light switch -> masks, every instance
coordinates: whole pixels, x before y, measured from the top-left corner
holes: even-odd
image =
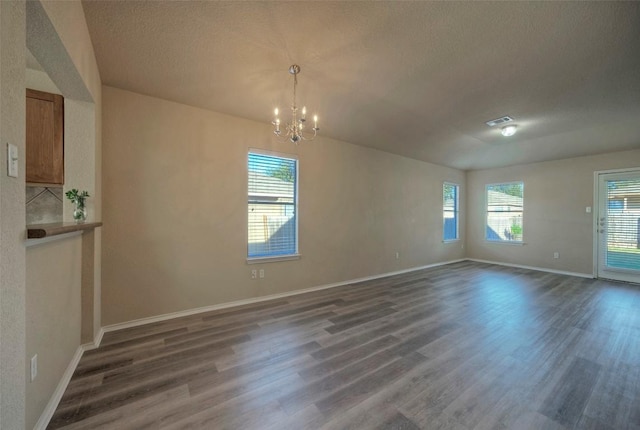
[[[16,145],[11,144],[7,143],[7,173],[9,177],[18,178],[18,149]]]
[[[589,206],[587,206],[586,209],[586,213],[591,213],[592,209],[591,211],[592,208]]]

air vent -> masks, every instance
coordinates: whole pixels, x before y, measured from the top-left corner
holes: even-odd
[[[491,120],[486,122],[487,125],[491,127],[513,121],[513,120],[514,119],[509,116],[504,116],[499,118]]]

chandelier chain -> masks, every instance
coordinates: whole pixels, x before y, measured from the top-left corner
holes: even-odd
[[[294,77],[293,96],[293,107],[295,111],[297,109],[296,102],[296,98],[297,80],[297,73],[294,73]]]

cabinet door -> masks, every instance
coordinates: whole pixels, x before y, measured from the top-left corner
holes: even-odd
[[[26,100],[26,182],[48,184],[64,184],[64,103],[63,96],[27,89]]]

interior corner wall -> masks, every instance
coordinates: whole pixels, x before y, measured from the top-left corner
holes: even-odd
[[[26,254],[26,334],[26,348],[23,352],[21,373],[23,382],[27,387],[23,394],[23,400],[26,404],[26,423],[29,428],[43,423],[52,407],[51,399],[75,353],[79,351],[83,336],[91,344],[100,328],[100,234],[96,233],[78,237],[59,239],[52,242],[28,247]],[[81,2],[76,0],[63,2],[45,1],[26,1],[26,37],[19,46],[23,53],[26,45],[65,98],[65,188],[87,189],[91,192],[90,220],[101,220],[101,197],[99,183],[101,176],[101,82]],[[38,353],[38,376],[33,382],[29,381],[24,363]],[[23,211],[21,219],[21,246],[24,254],[24,237],[25,219]],[[25,60],[21,63],[23,79],[25,75]],[[25,85],[23,80],[20,92],[23,100]],[[24,117],[19,123],[24,131]],[[21,184],[24,190],[24,176]],[[24,207],[24,195],[21,202]]]
[[[102,221],[102,84],[81,0],[59,2],[55,1],[39,1],[28,2],[27,8],[40,18],[36,25],[41,34],[50,26],[49,32],[55,33],[49,38],[58,40],[60,49],[51,49],[51,43],[35,36],[29,39],[35,46],[30,47],[33,54],[62,91],[66,99],[65,116],[68,112],[76,118],[70,128],[64,130],[73,136],[72,148],[65,143],[65,188],[79,188],[89,190],[91,197],[88,201],[89,220]],[[93,259],[93,279],[86,277],[93,290],[93,308],[90,313],[93,317],[93,331],[95,339],[101,327],[101,268],[102,234],[100,227],[94,231],[92,252],[84,253],[84,257]],[[66,220],[70,220],[69,205],[66,201]],[[65,66],[70,62],[72,67]]]
[[[467,172],[467,205],[468,209],[467,230],[468,258],[541,268],[589,275],[593,274],[593,217],[596,212],[586,213],[586,207],[594,207],[594,171],[640,167],[640,149],[605,154],[492,169]],[[485,190],[486,184],[524,181],[523,246],[485,241],[486,203]],[[554,258],[554,252],[559,252],[559,259]]]
[[[23,429],[25,425],[25,271],[25,178],[24,174],[25,134],[25,95],[24,91],[25,67],[25,2],[12,2],[0,1],[0,164],[1,168],[0,181],[0,429]],[[7,177],[6,172],[6,143],[17,145],[19,158],[19,173],[17,178]]]
[[[103,221],[102,206],[102,134],[102,86],[100,82],[99,87],[95,89],[96,94],[94,94],[95,102],[94,107],[95,111],[94,158],[95,163],[94,176],[94,187],[95,192],[93,201],[94,205],[95,220]],[[102,228],[96,228],[93,233],[94,250],[93,255],[93,307],[92,311],[93,319],[93,336],[94,342],[97,340],[102,327],[101,303],[102,263]]]
[[[104,200],[102,312],[105,325],[201,307],[302,289],[458,259],[464,256],[463,242],[443,243],[442,192],[443,180],[464,185],[464,172],[321,137],[298,145],[276,142],[269,125],[170,102],[110,87],[103,87],[103,196]],[[247,265],[247,154],[250,147],[297,155],[299,162],[299,260]],[[265,269],[265,278],[251,280],[251,269]]]

